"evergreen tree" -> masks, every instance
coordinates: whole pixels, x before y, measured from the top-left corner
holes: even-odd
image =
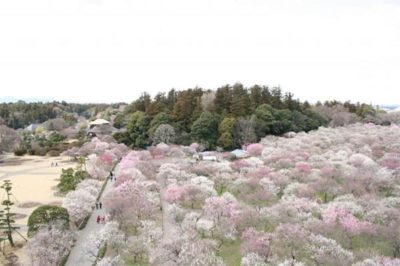
[[[218,119],[214,115],[209,112],[203,112],[197,120],[193,124],[191,128],[191,133],[192,137],[195,141],[199,141],[202,144],[208,149],[211,149],[215,147],[218,136]]]
[[[127,127],[127,132],[129,135],[130,141],[134,147],[139,147],[143,148],[147,145],[149,141],[147,132],[148,130],[149,122],[149,118],[144,112],[138,111],[134,113],[133,113],[130,118]]]
[[[232,93],[230,88],[228,84],[225,86],[217,89],[216,96],[215,94],[214,106],[215,112],[222,115],[223,116],[230,112],[229,111],[230,105],[232,101]]]
[[[282,104],[282,92],[280,88],[278,87],[276,87],[272,89],[271,94],[271,104],[273,108],[277,109],[281,109],[283,107]]]
[[[0,210],[0,229],[1,229],[5,226],[4,219],[4,211],[2,210]],[[0,235],[0,250],[2,250],[4,256],[4,250],[1,249],[2,244],[6,241],[7,241],[7,237],[2,235]]]
[[[4,206],[4,210],[3,212],[1,217],[0,215],[0,230],[6,235],[9,242],[12,247],[14,247],[15,246],[12,235],[13,231],[14,231],[20,228],[16,226],[15,225],[15,221],[13,218],[15,215],[15,213],[11,212],[11,208],[14,204],[11,200],[12,192],[11,194],[12,187],[12,183],[8,180],[4,180],[4,184],[0,187],[4,190],[6,194],[6,199],[0,204]]]
[[[125,116],[122,114],[120,113],[116,115],[113,122],[113,126],[118,129],[119,129],[125,126]]]
[[[225,149],[231,149],[235,147],[237,142],[233,137],[233,132],[235,125],[236,121],[235,118],[231,117],[225,117],[220,124],[218,129],[219,133],[218,145],[224,148]]]
[[[133,102],[133,111],[137,111],[146,112],[151,102],[151,97],[148,93],[144,92],[137,100]]]
[[[250,93],[251,109],[253,111],[259,106],[264,102],[262,102],[263,100],[262,93],[262,89],[260,86],[256,85],[250,88]]]
[[[232,95],[232,100],[230,106],[230,113],[232,114],[236,117],[242,116],[246,116],[250,114],[251,102],[248,94],[246,89],[244,88],[242,84],[236,84],[233,86]]]
[[[260,106],[255,110],[255,130],[258,137],[258,138],[262,138],[263,137],[271,132],[271,127],[275,120],[273,113],[274,109],[269,105],[268,104],[264,104]]]
[[[69,215],[67,209],[58,206],[48,205],[42,205],[34,210],[31,214],[28,219],[28,237],[34,236],[39,229],[46,227],[51,228],[51,226],[56,226],[61,229],[69,229]]]
[[[160,112],[152,119],[149,125],[149,128],[148,133],[150,137],[152,137],[154,133],[159,126],[163,124],[171,124],[172,120],[170,114],[164,112]]]

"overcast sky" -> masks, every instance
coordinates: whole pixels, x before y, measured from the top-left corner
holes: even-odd
[[[393,0],[199,0],[0,0],[0,98],[59,100],[78,102],[131,102],[145,90],[154,96],[157,92],[195,87],[216,88],[222,85],[240,82],[247,86],[258,84],[273,86],[280,85],[283,90],[293,92],[299,99],[312,101],[331,99],[359,101],[377,104],[400,104],[400,1]]]

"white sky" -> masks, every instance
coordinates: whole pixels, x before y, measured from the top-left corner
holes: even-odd
[[[215,88],[228,83],[240,82],[247,86],[258,84],[274,86],[279,84],[284,91],[293,92],[299,99],[312,101],[330,99],[359,101],[377,104],[400,104],[400,2],[396,0],[252,0],[136,0],[0,0],[0,98],[63,100],[78,102],[103,102],[132,101],[144,91],[153,94],[173,88],[182,89],[198,86],[205,88]]]

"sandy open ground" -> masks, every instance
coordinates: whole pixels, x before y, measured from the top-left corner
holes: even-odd
[[[13,211],[18,214],[26,215],[26,217],[16,219],[17,224],[22,225],[21,231],[24,232],[28,217],[30,214],[37,206],[23,206],[29,203],[38,203],[34,205],[61,203],[62,198],[54,195],[54,188],[57,184],[62,168],[75,167],[75,162],[70,162],[68,157],[47,157],[29,156],[17,157],[13,155],[6,155],[1,164],[0,162],[0,183],[7,179],[11,181],[13,185],[12,193],[15,204]],[[6,192],[0,191],[0,200],[4,200]],[[57,161],[58,166],[51,166],[51,162],[56,163]]]
[[[69,157],[50,157],[28,156],[18,157],[10,154],[2,156],[0,166],[0,184],[3,184],[3,180],[9,179],[13,185],[12,191],[13,195],[12,199],[15,203],[12,210],[13,212],[17,213],[16,222],[21,228],[19,231],[26,236],[27,230],[27,220],[32,211],[40,205],[45,204],[61,204],[62,198],[54,195],[56,185],[60,176],[62,168],[75,167],[77,163],[69,161]],[[0,189],[0,200],[5,200],[5,192]],[[16,234],[14,235],[18,243],[23,239]],[[26,252],[19,250],[16,252],[19,256]],[[57,166],[51,166],[51,162],[59,164]]]

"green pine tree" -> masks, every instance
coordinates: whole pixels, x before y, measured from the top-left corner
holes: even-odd
[[[4,180],[4,184],[0,187],[5,190],[6,194],[6,199],[0,204],[4,206],[5,206],[4,209],[3,213],[0,217],[0,229],[7,237],[8,241],[9,241],[11,246],[14,247],[14,243],[12,235],[13,231],[14,231],[20,228],[13,225],[15,224],[15,220],[13,218],[16,214],[11,212],[11,206],[14,205],[10,198],[12,195],[11,191],[12,189],[12,183],[8,180]]]

